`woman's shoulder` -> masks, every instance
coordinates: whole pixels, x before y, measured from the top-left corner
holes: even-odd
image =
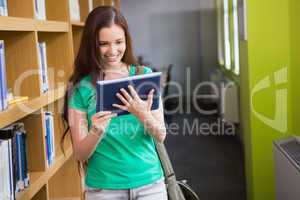
[[[151,67],[150,66],[138,65],[130,65],[130,68],[131,74],[144,74],[151,73],[152,71]],[[139,71],[139,70],[143,70],[144,71]],[[141,72],[143,73],[140,73]]]

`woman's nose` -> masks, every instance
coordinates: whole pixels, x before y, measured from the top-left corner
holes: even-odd
[[[109,53],[112,54],[118,53],[117,52],[117,46],[113,44],[111,45],[110,45],[109,49]]]

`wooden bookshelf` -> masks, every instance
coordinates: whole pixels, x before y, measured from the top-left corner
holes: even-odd
[[[64,155],[59,146],[64,127],[61,118],[61,113],[66,85],[68,79],[72,72],[74,59],[80,45],[81,37],[83,32],[84,24],[89,12],[89,7],[88,0],[79,0],[80,14],[80,21],[74,22],[70,20],[69,5],[69,0],[61,0],[57,1],[49,0],[45,0],[46,16],[46,20],[39,20],[35,19],[35,8],[33,0],[8,0],[8,16],[0,16],[0,40],[4,40],[5,48],[5,55],[7,79],[7,85],[13,92],[14,96],[28,96],[28,101],[11,105],[4,111],[0,112],[0,129],[17,122],[24,122],[27,138],[27,149],[28,167],[30,178],[30,185],[24,191],[17,193],[16,200],[83,200],[83,194],[82,179],[79,175],[77,169],[77,164],[72,155],[72,148],[70,137],[67,137],[65,144],[66,153]],[[49,167],[47,163],[44,116],[44,111],[52,111],[54,118],[55,162]],[[49,89],[46,93],[42,93],[40,84],[39,67],[38,42],[46,42],[46,47],[49,84]],[[110,1],[106,0],[104,1],[94,0],[93,7],[104,5],[113,5],[119,8],[120,4],[120,0]]]

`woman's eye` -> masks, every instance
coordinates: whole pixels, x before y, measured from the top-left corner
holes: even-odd
[[[118,41],[115,43],[120,44],[124,43],[122,42],[124,41]]]
[[[108,44],[105,43],[100,43],[99,46],[104,46]]]

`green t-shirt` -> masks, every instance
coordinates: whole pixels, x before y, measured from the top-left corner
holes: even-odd
[[[132,114],[117,116],[111,120],[105,131],[104,136],[97,146],[96,149],[88,161],[88,164],[86,172],[85,183],[88,187],[106,189],[126,189],[139,187],[153,182],[163,177],[163,173],[159,158],[158,157],[153,139],[146,131],[142,123]],[[88,127],[91,127],[91,116],[96,113],[96,90],[92,85],[90,76],[86,76],[80,81],[78,86],[73,92],[69,101],[69,108],[71,108],[86,112],[88,121]],[[130,76],[135,74],[135,67],[130,65]],[[144,73],[150,73],[152,72],[150,68],[144,67]]]

